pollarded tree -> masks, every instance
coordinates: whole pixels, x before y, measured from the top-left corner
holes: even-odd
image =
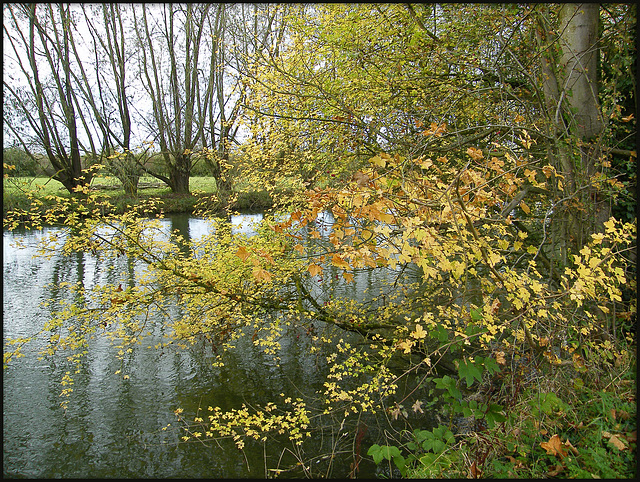
[[[91,173],[83,168],[82,153],[91,153],[90,158],[95,159],[102,149],[92,141],[95,133],[90,117],[90,110],[79,94],[79,90],[74,71],[78,65],[74,39],[73,16],[69,5],[6,5],[3,10],[6,20],[4,28],[5,38],[14,56],[12,64],[16,72],[22,73],[22,80],[27,82],[23,89],[4,78],[3,83],[7,95],[12,96],[20,111],[21,117],[29,125],[29,132],[21,133],[19,128],[11,125],[15,118],[2,118],[28,151],[35,150],[45,153],[50,164],[49,175],[61,182],[70,193],[90,183]]]
[[[205,27],[210,5],[185,4],[154,7],[143,5],[134,9],[134,24],[140,50],[139,66],[145,89],[152,102],[152,114],[148,128],[157,141],[168,175],[153,171],[148,172],[164,182],[176,193],[188,193],[193,153],[197,146],[202,130],[200,126],[205,120],[198,116],[197,108],[203,88],[199,76],[201,65],[200,55],[205,33]]]
[[[81,67],[79,83],[85,98],[93,110],[94,117],[103,139],[104,149],[102,162],[106,163],[112,172],[122,183],[125,193],[131,195],[137,195],[138,183],[143,171],[133,152],[132,138],[133,132],[132,126],[133,94],[134,89],[131,84],[132,57],[131,50],[134,38],[126,38],[126,33],[133,29],[126,23],[131,21],[124,5],[103,5],[99,7],[81,7],[91,40],[91,44],[95,57],[93,65],[95,74],[91,77]],[[77,62],[82,66],[80,57]]]

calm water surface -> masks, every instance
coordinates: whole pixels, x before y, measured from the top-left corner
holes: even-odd
[[[147,349],[164,338],[162,325],[158,323],[152,334],[123,361],[116,359],[116,349],[105,339],[93,338],[79,374],[74,375],[74,391],[66,412],[60,408],[60,380],[70,365],[58,356],[38,361],[37,351],[44,346],[44,340],[25,347],[25,357],[15,361],[3,372],[3,472],[5,476],[40,478],[61,477],[100,477],[265,478],[265,455],[269,466],[276,468],[283,446],[271,441],[266,447],[248,442],[243,453],[227,439],[218,444],[178,443],[181,432],[174,414],[175,408],[182,407],[188,415],[212,405],[227,410],[240,407],[243,402],[263,403],[280,400],[280,393],[294,394],[294,386],[309,394],[321,387],[325,372],[322,358],[310,352],[311,339],[304,328],[292,329],[282,340],[281,362],[277,363],[248,342],[231,352],[223,369],[211,368],[211,354],[202,347],[181,351]],[[50,316],[49,309],[41,304],[44,300],[61,298],[55,285],[63,281],[83,283],[86,288],[105,282],[113,282],[112,275],[89,254],[68,257],[34,258],[34,248],[18,249],[11,245],[17,238],[32,246],[41,236],[56,230],[52,227],[41,232],[3,233],[3,338],[33,335]],[[178,229],[193,240],[205,234],[210,227],[205,221],[187,216],[173,216],[164,221],[168,229]],[[305,446],[309,453],[329,453],[341,434],[328,430]],[[262,215],[242,215],[231,218],[236,232],[251,233],[251,222],[258,221]],[[349,457],[332,464],[331,477],[345,477],[349,472]],[[375,468],[363,460],[360,476],[372,476]],[[131,377],[127,380],[114,372],[124,368]],[[281,467],[296,462],[292,457],[284,457]],[[318,462],[318,471],[325,470],[326,462]],[[376,281],[365,277],[359,282],[369,284]],[[357,283],[346,289],[358,291]],[[161,429],[171,423],[169,430]]]

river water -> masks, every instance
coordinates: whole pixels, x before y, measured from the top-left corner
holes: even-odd
[[[281,363],[276,363],[249,342],[229,353],[223,368],[212,368],[210,352],[196,346],[188,350],[148,349],[165,337],[161,325],[126,358],[128,380],[116,374],[123,362],[116,357],[116,349],[104,337],[92,339],[79,373],[74,375],[73,392],[67,410],[60,408],[60,382],[69,365],[56,356],[39,360],[37,354],[46,341],[31,342],[24,350],[24,357],[14,361],[3,371],[3,472],[5,476],[37,478],[134,478],[263,478],[274,474],[268,469],[293,465],[297,462],[284,448],[292,446],[272,439],[266,444],[248,443],[242,452],[230,440],[220,440],[216,443],[183,442],[179,439],[184,434],[173,411],[180,406],[186,414],[205,414],[208,406],[218,406],[223,410],[238,408],[244,403],[262,403],[281,400],[280,394],[298,389],[309,394],[321,388],[326,372],[319,356],[310,352],[311,336],[303,329],[291,329],[282,340]],[[62,296],[57,288],[62,281],[82,282],[86,287],[109,280],[107,271],[89,254],[67,257],[60,255],[47,259],[34,256],[34,247],[18,249],[13,244],[17,239],[29,246],[57,228],[46,228],[40,232],[3,232],[3,339],[34,335],[50,316],[49,308],[41,303]],[[168,229],[178,229],[193,241],[206,233],[210,226],[205,220],[175,214],[164,220]],[[306,454],[330,452],[340,439],[338,431],[327,428],[326,433],[305,443]],[[351,457],[337,458],[330,464],[317,460],[316,476],[346,477]],[[260,214],[233,216],[232,222],[236,232],[251,233],[251,223],[262,219]],[[374,477],[376,466],[364,459],[360,466],[359,477]],[[363,290],[357,279],[350,289],[356,293]],[[302,472],[285,472],[282,476],[301,476]],[[368,278],[359,281],[368,285],[376,281]]]

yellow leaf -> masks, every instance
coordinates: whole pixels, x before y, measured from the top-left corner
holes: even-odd
[[[416,339],[421,339],[426,337],[426,332],[422,327],[420,324],[416,324],[416,328],[414,332],[411,333],[411,336]]]
[[[530,214],[530,209],[527,204],[522,201],[521,200],[520,205],[521,208],[527,215]]]
[[[349,283],[353,282],[354,281],[354,277],[352,273],[347,272],[343,272],[343,276],[346,282]]]
[[[403,353],[407,354],[411,352],[411,349],[413,345],[413,342],[409,340],[403,340],[397,343],[398,348],[403,349]]]
[[[304,250],[304,248],[301,244],[297,244],[292,248],[301,254],[303,254]]]
[[[369,160],[371,163],[377,166],[382,167],[384,168],[386,165],[386,161],[379,156],[375,156]]]

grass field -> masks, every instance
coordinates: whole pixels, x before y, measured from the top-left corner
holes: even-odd
[[[170,188],[151,176],[145,176],[140,179],[137,197],[125,196],[120,183],[114,176],[101,176],[93,179],[91,186],[109,200],[115,207],[116,212],[124,211],[141,200],[152,198],[160,198],[163,212],[167,213],[176,212],[192,212],[200,201],[210,197],[217,192],[216,182],[213,177],[191,177],[190,182],[190,195],[175,195]],[[45,200],[45,196],[56,196],[68,198],[72,196],[58,181],[44,177],[29,178],[25,177],[11,177],[3,179],[3,216],[10,210],[18,209],[29,210],[31,202],[26,192],[36,192],[39,199],[43,200],[45,205],[52,202]],[[265,192],[248,192],[240,191],[238,195],[238,200],[233,208],[241,210],[262,209],[270,206],[271,202],[269,195]]]

